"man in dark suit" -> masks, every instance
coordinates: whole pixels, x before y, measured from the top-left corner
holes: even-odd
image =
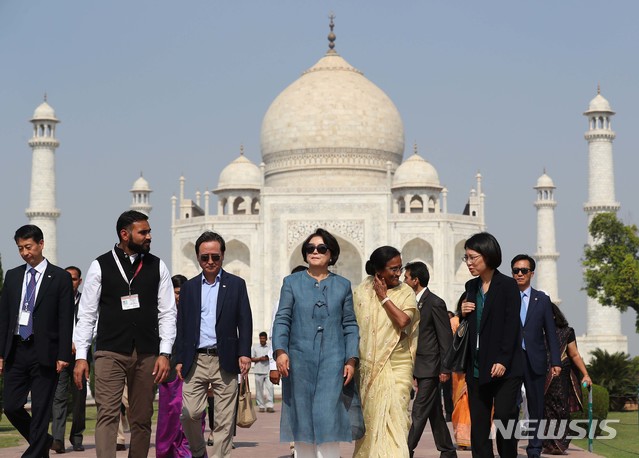
[[[404,282],[415,291],[420,315],[418,344],[414,368],[414,377],[417,382],[417,393],[414,400],[412,410],[412,423],[408,437],[408,446],[411,458],[420,440],[427,421],[430,420],[434,440],[441,457],[451,458],[457,456],[450,434],[443,415],[441,399],[439,395],[439,383],[447,381],[450,377],[450,371],[441,367],[441,362],[452,342],[452,332],[445,302],[428,289],[430,275],[427,266],[422,262],[413,262],[406,265]]]
[[[22,456],[32,458],[48,457],[48,451],[53,439],[47,432],[58,374],[68,366],[71,359],[73,304],[71,277],[66,271],[48,262],[43,256],[44,240],[42,230],[34,225],[24,225],[16,231],[14,238],[21,256],[26,264],[7,271],[0,303],[0,373],[4,373],[4,410],[8,419],[28,442],[29,446]],[[24,409],[29,391],[31,394],[31,415]]]
[[[222,270],[225,250],[225,240],[218,234],[207,230],[197,240],[194,249],[203,272],[181,286],[178,315],[176,349],[176,370],[180,378],[184,380],[181,422],[194,458],[206,456],[206,447],[201,426],[202,414],[207,404],[207,389],[210,383],[213,389],[214,397],[215,422],[213,451],[210,456],[220,457],[229,456],[231,452],[233,427],[237,393],[237,374],[247,375],[251,363],[252,317],[245,281],[239,277]]]
[[[539,421],[543,419],[544,401],[544,387],[548,366],[546,348],[550,353],[550,362],[552,377],[559,376],[561,369],[559,347],[550,299],[546,294],[531,287],[531,281],[533,277],[536,264],[533,258],[525,254],[519,254],[512,259],[511,266],[513,277],[516,281],[522,296],[520,315],[522,330],[522,348],[525,356],[523,381],[526,393],[528,411],[530,420],[536,421],[530,425],[532,432],[527,433],[532,436],[526,449],[528,457],[535,458],[541,456],[542,446],[542,441],[538,436]]]
[[[66,452],[64,441],[68,408],[68,393],[71,389],[72,397],[71,405],[73,419],[69,439],[74,451],[84,451],[83,440],[83,435],[86,425],[86,399],[87,391],[86,380],[83,380],[82,389],[78,389],[73,382],[74,360],[72,360],[69,366],[60,373],[53,402],[51,431],[54,439],[51,449],[60,454]],[[74,299],[74,317],[76,324],[79,303],[81,295],[79,288],[82,282],[81,270],[75,266],[70,266],[64,269],[71,275]],[[75,347],[72,343],[72,354],[75,354]]]

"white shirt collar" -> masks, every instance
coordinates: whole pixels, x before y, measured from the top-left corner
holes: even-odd
[[[48,261],[44,257],[43,261],[33,268],[38,272],[38,274],[42,275],[45,271],[48,265]],[[27,263],[25,266],[25,271],[27,272],[31,269],[31,265]]]

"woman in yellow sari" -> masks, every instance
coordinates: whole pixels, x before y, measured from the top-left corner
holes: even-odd
[[[413,377],[413,367],[417,343],[419,314],[417,310],[415,294],[409,286],[400,281],[402,262],[399,250],[389,246],[384,246],[375,250],[366,264],[366,271],[369,275],[354,291],[354,308],[360,330],[360,345],[359,387],[366,431],[364,437],[356,442],[354,457],[379,457],[400,458],[409,456],[407,438],[410,425],[409,403]]]

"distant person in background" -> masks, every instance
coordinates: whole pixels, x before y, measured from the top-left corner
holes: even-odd
[[[592,383],[583,360],[578,350],[574,331],[557,305],[553,303],[552,307],[559,347],[562,370],[559,376],[553,377],[549,370],[546,378],[544,416],[549,427],[551,421],[556,420],[556,426],[562,420],[568,420],[572,413],[583,409],[581,387],[575,373],[577,369],[582,376],[581,382],[590,387]],[[560,455],[564,454],[570,443],[571,439],[567,437],[570,431],[567,427],[563,432],[563,437],[556,439],[543,439],[543,454]],[[557,434],[556,430],[551,433]]]
[[[72,422],[69,439],[74,451],[84,451],[83,440],[83,433],[86,426],[85,415],[86,407],[87,385],[85,379],[81,389],[77,388],[73,382],[74,359],[69,366],[60,373],[53,402],[51,431],[54,439],[51,449],[59,454],[65,452],[64,440],[68,408],[68,394],[70,389],[72,396]],[[81,295],[79,288],[82,282],[81,270],[77,267],[69,266],[65,270],[71,275],[74,299],[74,327],[77,320],[78,305]],[[72,354],[75,355],[75,345],[72,343]]]
[[[171,370],[166,380],[158,385],[159,391],[158,413],[156,431],[156,458],[174,458],[191,457],[191,453],[180,422],[180,416],[182,409],[182,388],[183,382],[176,375],[174,358],[171,360]],[[179,297],[181,286],[188,280],[185,276],[177,274],[171,278],[175,296],[176,306],[179,310]],[[175,355],[175,345],[171,354]]]
[[[255,385],[256,401],[259,412],[265,412],[274,413],[274,390],[273,385],[269,379],[269,353],[272,353],[271,347],[267,340],[267,332],[260,332],[259,337],[259,343],[252,346],[251,353],[251,359],[254,364],[253,370],[255,378]]]

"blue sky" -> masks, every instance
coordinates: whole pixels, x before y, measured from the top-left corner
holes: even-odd
[[[636,20],[639,4],[631,1],[447,2],[402,2],[198,1],[176,2],[157,0],[94,2],[71,0],[62,2],[6,0],[0,3],[0,186],[3,216],[0,222],[0,249],[4,270],[20,262],[12,237],[14,230],[27,221],[24,212],[29,200],[31,115],[46,93],[61,122],[56,133],[61,143],[57,153],[57,203],[63,214],[58,223],[59,265],[76,264],[86,269],[94,257],[110,248],[116,239],[114,227],[117,215],[130,205],[129,189],[142,170],[152,187],[153,251],[170,262],[170,197],[178,192],[178,177],[185,174],[187,195],[215,188],[221,169],[238,156],[241,143],[251,161],[260,162],[259,132],[262,118],[273,98],[327,51],[328,12],[335,11],[336,50],[390,96],[404,118],[407,156],[417,141],[420,154],[436,166],[442,183],[449,189],[448,211],[461,212],[478,170],[483,174],[488,228],[500,240],[507,260],[517,252],[536,252],[536,219],[533,187],[545,167],[557,186],[557,246],[559,253],[559,292],[563,307],[579,335],[585,331],[585,297],[582,287],[580,259],[586,238],[586,217],[581,208],[587,199],[587,145],[583,137],[588,123],[582,114],[599,84],[617,114],[613,119],[616,192],[624,222],[638,223],[639,205],[635,190],[639,140],[638,117],[639,99]],[[634,311],[623,319],[632,354],[638,354],[639,340],[634,332]]]

